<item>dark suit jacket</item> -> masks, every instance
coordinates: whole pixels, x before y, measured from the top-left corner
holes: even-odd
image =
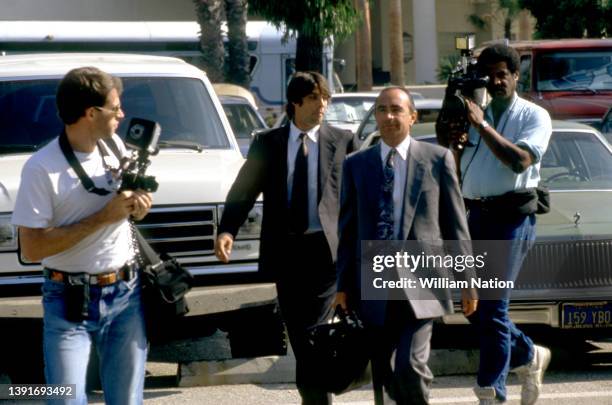
[[[290,125],[257,134],[249,150],[247,158],[228,194],[218,233],[228,232],[235,236],[261,192],[263,195],[263,219],[261,235],[259,265],[260,271],[270,275],[277,274],[278,269],[289,264],[283,253],[283,245],[287,242],[289,219],[287,181],[288,172],[287,163],[287,151]],[[320,197],[318,207],[320,221],[327,240],[332,258],[335,262],[338,243],[337,229],[339,206],[340,184],[342,176],[342,165],[346,155],[353,150],[353,135],[349,132],[323,124],[319,128],[319,181]]]
[[[463,200],[459,189],[454,160],[449,150],[436,145],[429,144],[412,139],[408,150],[406,183],[402,227],[402,234],[409,240],[430,241],[435,243],[449,240],[470,241]],[[361,240],[376,240],[379,211],[380,186],[383,179],[380,143],[353,155],[346,160],[344,167],[339,225],[339,246],[337,266],[338,272],[338,291],[346,292],[354,304],[361,299]],[[431,299],[409,300],[416,317],[420,319],[437,317],[452,312],[452,301],[438,299],[439,294],[430,294]],[[382,324],[385,316],[386,301],[363,301],[360,309],[365,321],[375,324]],[[469,255],[470,250],[461,252]]]

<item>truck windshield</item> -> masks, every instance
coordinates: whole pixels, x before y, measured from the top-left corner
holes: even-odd
[[[537,91],[585,91],[596,92],[602,90],[612,90],[612,49],[608,50],[594,51],[559,52],[540,54],[536,73],[537,80],[536,87]]]
[[[136,117],[157,121],[162,129],[160,141],[171,141],[177,144],[186,143],[200,145],[204,148],[230,148],[230,143],[211,99],[202,82],[196,79],[186,78],[174,78],[128,77],[123,79],[124,90],[121,97],[122,107],[125,117],[118,130],[118,135],[124,138],[131,118]],[[44,80],[9,81],[0,82],[0,154],[30,152],[40,148],[60,133],[63,126],[57,114],[55,95],[60,79],[46,79]]]

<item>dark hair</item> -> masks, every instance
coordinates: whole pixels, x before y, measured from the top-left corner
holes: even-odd
[[[296,72],[289,83],[287,90],[287,97],[286,112],[291,121],[294,117],[295,111],[293,103],[301,105],[304,97],[308,96],[316,90],[327,100],[330,96],[330,92],[325,78],[320,73],[312,71],[305,72]]]
[[[479,70],[484,73],[483,70],[489,65],[501,62],[505,62],[509,71],[514,74],[518,71],[520,63],[519,55],[515,49],[506,45],[499,43],[501,44],[495,44],[484,49],[480,54],[477,61],[477,65]]]
[[[85,110],[93,106],[97,106],[101,107],[105,105],[109,93],[114,89],[120,94],[123,88],[121,80],[106,73],[95,67],[82,67],[71,70],[67,73],[61,81],[58,88],[56,98],[56,103],[59,115],[63,122],[68,125],[76,123],[85,113]]]
[[[399,90],[403,92],[408,96],[409,102],[409,107],[411,112],[415,112],[417,111],[415,106],[413,97],[408,89],[404,87],[400,86],[389,86],[391,87],[387,87],[380,91],[375,104],[377,104],[379,99],[383,93],[393,90]]]

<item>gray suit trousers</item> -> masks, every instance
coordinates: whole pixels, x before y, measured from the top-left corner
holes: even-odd
[[[407,301],[388,301],[387,306],[386,317],[384,326],[371,329],[371,336],[374,350],[372,364],[375,404],[421,405],[428,404],[430,387],[433,380],[433,375],[427,364],[430,353],[430,345],[433,323],[433,319],[416,319]]]

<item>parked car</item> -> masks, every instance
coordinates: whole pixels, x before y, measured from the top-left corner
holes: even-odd
[[[378,94],[377,92],[362,92],[360,93],[348,93],[332,94],[324,117],[324,121],[329,124],[339,128],[349,130],[354,134],[364,116],[374,103]],[[283,113],[277,120],[274,125],[275,128],[285,125],[288,121],[287,113]]]
[[[378,93],[356,92],[358,93],[349,93],[333,94],[330,100],[324,119],[327,123],[336,127],[349,130],[354,134],[361,121],[375,102]]]
[[[257,269],[262,206],[258,204],[254,207],[234,244],[231,263],[225,264],[216,259],[213,246],[226,195],[244,161],[229,123],[206,75],[201,70],[178,59],[155,56],[120,54],[83,54],[73,53],[0,56],[0,318],[40,318],[42,311],[39,294],[43,279],[41,263],[28,263],[21,255],[18,233],[11,220],[23,165],[33,153],[59,134],[63,126],[56,113],[55,94],[59,82],[69,69],[82,66],[95,66],[123,79],[124,89],[121,99],[126,116],[116,132],[124,138],[130,118],[138,117],[159,122],[162,129],[158,154],[152,157],[147,173],[156,177],[160,187],[153,197],[153,207],[145,219],[137,224],[142,233],[157,251],[170,253],[195,276],[197,285],[187,296],[191,311],[186,322],[198,321],[197,326],[185,331],[189,333],[212,333],[219,327],[229,332],[233,353],[239,353],[241,347],[258,341],[257,331],[265,332],[261,340],[268,348],[273,341],[279,349],[283,344],[282,325],[274,309],[275,290],[272,284],[266,284]],[[23,297],[9,303],[4,299],[18,296]]]
[[[254,133],[268,128],[265,122],[261,116],[249,101],[241,97],[235,96],[219,96],[224,111],[231,126],[239,146],[241,152],[245,158],[250,146]]]
[[[520,57],[520,75],[517,90],[522,96],[548,110],[553,119],[569,120],[581,122],[597,127],[608,109],[612,104],[612,39],[561,39],[556,40],[521,41],[513,42],[509,45],[516,49]]]
[[[418,123],[435,122],[442,107],[442,99],[418,98],[413,98],[414,103],[418,113],[417,117]],[[361,141],[365,140],[369,135],[378,129],[374,113],[374,108],[372,107],[363,118],[355,133],[358,139]]]
[[[577,339],[593,338],[603,334],[609,335],[612,324],[612,236],[612,148],[596,130],[589,126],[571,122],[553,121],[553,131],[549,146],[541,162],[541,185],[549,187],[551,195],[551,213],[538,216],[536,244],[529,253],[513,292],[510,313],[516,323],[543,326],[555,331],[556,339],[568,345],[575,343]],[[413,138],[436,144],[434,123],[414,125],[411,132]],[[444,317],[446,324],[458,324],[467,322],[461,314]],[[366,148],[378,142],[380,136],[377,131],[369,135],[361,147]],[[565,340],[561,337],[565,332],[565,337],[574,337]]]

